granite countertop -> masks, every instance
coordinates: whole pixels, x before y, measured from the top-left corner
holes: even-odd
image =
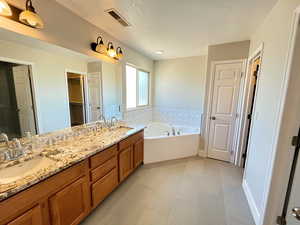
[[[24,156],[19,159],[0,164],[0,202],[15,194],[33,185],[38,183],[59,172],[99,152],[144,129],[144,126],[136,127],[127,127],[121,126],[111,129],[103,129],[100,131],[95,131],[75,137],[65,141],[61,141],[55,144],[43,147],[42,149],[33,149]]]

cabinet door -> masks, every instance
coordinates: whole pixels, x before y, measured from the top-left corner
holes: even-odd
[[[93,207],[95,207],[99,204],[116,188],[118,184],[118,175],[117,168],[115,168],[112,170],[105,176],[96,182],[92,185],[92,199]]]
[[[42,215],[40,206],[37,206],[18,217],[14,220],[7,224],[8,225],[42,225]]]
[[[50,198],[50,213],[52,225],[73,225],[77,224],[87,215],[89,208],[88,209],[89,204],[89,200],[88,185],[85,179],[86,178],[82,178],[60,191]]]
[[[119,155],[119,169],[120,181],[123,181],[133,170],[133,147],[132,145],[122,150],[121,151]]]
[[[143,162],[144,158],[144,141],[143,139],[139,139],[134,145],[134,168],[138,167]]]

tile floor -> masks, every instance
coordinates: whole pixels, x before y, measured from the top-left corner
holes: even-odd
[[[253,219],[241,186],[242,178],[242,170],[224,162],[195,157],[193,158],[146,165],[140,168],[133,174],[96,209],[81,225],[254,225]]]

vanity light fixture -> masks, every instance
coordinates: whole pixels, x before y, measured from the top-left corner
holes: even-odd
[[[97,39],[97,45],[95,49],[96,51],[103,54],[104,53],[106,53],[107,49],[105,45],[104,44],[103,40],[101,36],[100,35]]]
[[[121,48],[122,47],[118,47],[116,50],[116,57],[118,60],[122,59],[124,55],[123,56],[123,52]]]
[[[10,7],[6,1],[7,0],[0,0],[0,15],[5,16],[12,16],[12,12]]]
[[[109,42],[107,48],[107,53],[110,57],[114,58],[117,54],[115,48],[114,50],[113,43],[111,42]]]
[[[91,49],[96,52],[107,56],[116,60],[121,60],[124,56],[124,54],[121,48],[122,47],[117,47],[119,48],[115,49],[112,42],[108,42],[108,44],[106,45],[104,44],[103,39],[100,35],[95,42],[91,43]]]
[[[19,19],[21,22],[34,28],[38,28],[40,29],[44,27],[44,24],[42,20],[38,14],[36,13],[35,9],[32,4],[32,0],[26,0],[26,10],[21,13],[19,17]]]

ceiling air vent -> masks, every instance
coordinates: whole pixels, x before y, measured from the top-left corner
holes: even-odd
[[[129,27],[130,26],[129,22],[126,21],[124,17],[122,17],[120,13],[115,9],[111,8],[113,9],[109,9],[104,12],[106,12],[116,20],[123,26],[125,27]]]

